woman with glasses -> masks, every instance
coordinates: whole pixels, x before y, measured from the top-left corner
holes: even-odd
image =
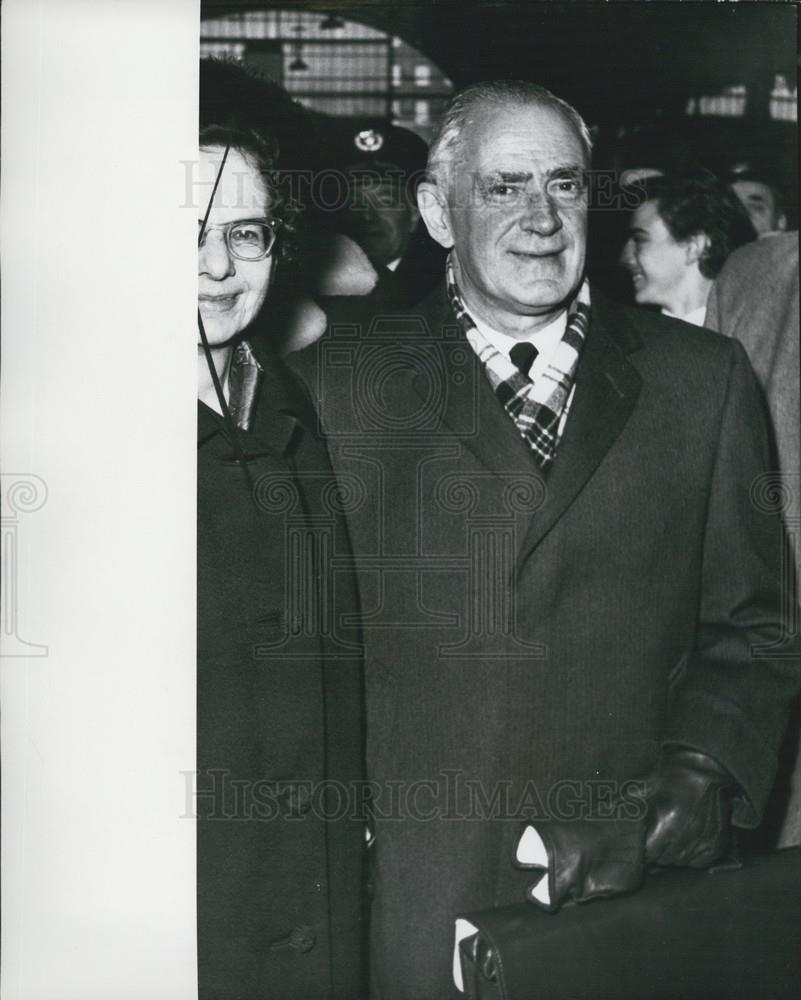
[[[198,248],[198,616],[197,773],[190,793],[198,823],[197,894],[199,995],[202,1000],[354,1000],[361,996],[363,827],[357,802],[362,762],[361,670],[357,632],[341,625],[357,608],[341,502],[311,404],[262,337],[253,337],[279,268],[286,266],[294,209],[283,186],[281,137],[294,114],[290,100],[278,87],[258,81],[233,67],[202,62],[199,172],[193,190],[200,192]]]

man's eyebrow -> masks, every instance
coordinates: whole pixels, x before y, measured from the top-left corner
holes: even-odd
[[[486,182],[498,180],[508,183],[522,183],[531,180],[533,176],[532,172],[506,171],[494,170],[486,173],[482,179]]]
[[[577,176],[584,177],[587,173],[587,169],[584,165],[578,164],[569,164],[553,168],[547,172],[547,177],[562,176]]]
[[[487,172],[482,178],[486,181],[499,180],[509,183],[523,183],[531,180],[534,176],[532,172],[495,170]],[[545,176],[549,178],[557,176],[582,176],[586,175],[586,169],[583,165],[575,164],[557,166],[548,171]]]

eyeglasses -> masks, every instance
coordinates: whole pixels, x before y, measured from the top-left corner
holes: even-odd
[[[273,249],[281,223],[279,219],[266,220],[256,219],[237,220],[218,226],[206,225],[204,231],[202,221],[198,219],[198,250],[204,245],[208,232],[217,229],[222,230],[228,251],[232,257],[240,260],[257,261],[269,256]]]

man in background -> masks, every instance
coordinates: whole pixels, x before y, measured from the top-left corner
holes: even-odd
[[[423,175],[428,151],[425,141],[410,130],[378,120],[369,119],[358,121],[345,130],[338,156],[338,166],[347,180],[347,204],[341,222],[342,228],[366,253],[378,276],[378,285],[369,304],[370,309],[389,310],[412,305],[425,296],[440,278],[443,254],[421,226],[416,199],[417,186]]]
[[[785,576],[788,613],[795,616],[796,630],[801,622],[798,585],[801,580],[801,406],[799,342],[799,251],[797,232],[769,235],[734,252],[724,266],[711,291],[705,325],[739,341],[745,347],[765,396],[771,419],[774,443],[775,490],[771,494],[781,499],[782,512],[788,531],[789,559]],[[764,840],[781,847],[801,843],[801,747],[799,743],[799,720],[797,711],[783,748],[778,780]]]
[[[760,173],[753,171],[743,171],[734,174],[728,185],[744,207],[758,236],[761,237],[772,233],[785,231],[788,227],[788,221],[784,206],[784,200],[777,186]]]

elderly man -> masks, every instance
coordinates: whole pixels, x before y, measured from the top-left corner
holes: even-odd
[[[739,246],[755,238],[756,234],[745,210],[735,196],[711,175],[695,177],[650,177],[644,184],[644,200],[632,215],[628,238],[620,259],[631,275],[636,303],[659,305],[664,313],[697,325],[703,325],[707,301],[712,284],[729,254]]]
[[[798,669],[780,623],[780,524],[754,507],[749,489],[766,462],[765,426],[753,374],[738,343],[647,312],[616,307],[590,289],[584,275],[588,206],[589,133],[576,111],[540,86],[500,80],[473,86],[453,99],[430,153],[428,178],[419,191],[420,210],[431,235],[450,252],[444,282],[412,315],[378,319],[368,331],[334,331],[297,362],[317,396],[335,467],[350,488],[349,523],[358,565],[366,642],[367,760],[373,811],[372,996],[384,1000],[441,1000],[456,995],[450,971],[455,916],[528,897],[548,906],[632,890],[641,882],[645,863],[706,865],[725,852],[729,822],[748,827],[759,822]],[[647,808],[630,780],[646,776]]]

